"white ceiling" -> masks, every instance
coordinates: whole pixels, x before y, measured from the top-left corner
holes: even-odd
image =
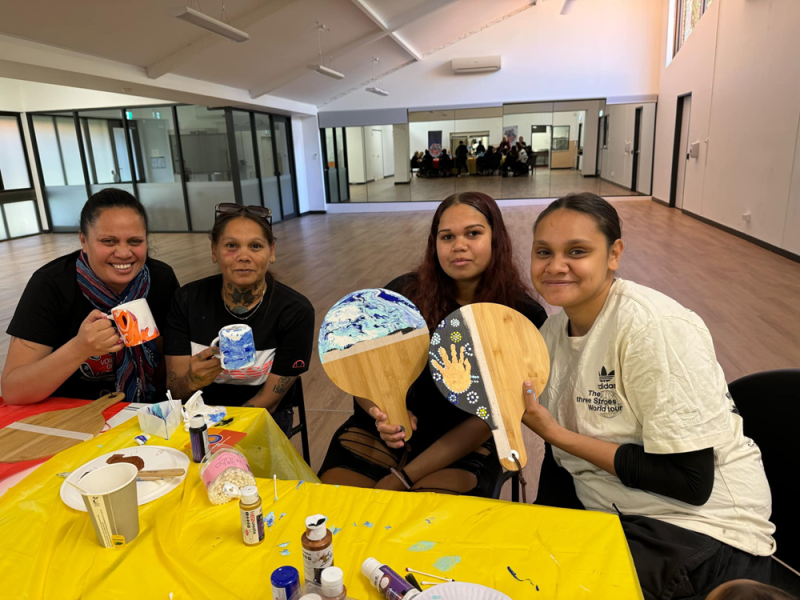
[[[342,94],[357,91],[372,79],[372,56],[380,57],[380,74],[400,68],[531,4],[531,0],[318,0],[224,0],[229,23],[248,32],[251,39],[244,43],[232,43],[173,17],[175,9],[191,2],[178,0],[41,0],[34,2],[0,2],[0,33],[119,62],[146,69],[153,78],[169,73],[244,90],[255,98],[265,93],[319,106]],[[330,51],[334,53],[333,68],[345,74],[345,80],[335,81],[308,70],[305,65],[318,62],[317,20],[332,30],[322,35],[323,63],[330,66]],[[217,19],[221,14],[222,0],[199,0],[203,12]]]

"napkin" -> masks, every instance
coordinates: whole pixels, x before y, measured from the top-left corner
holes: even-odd
[[[190,421],[193,416],[202,415],[206,423],[206,425],[210,427],[218,423],[226,417],[227,412],[224,406],[211,407],[205,404],[202,398],[202,391],[198,390],[188,400],[182,410],[185,431],[189,431],[190,425]]]

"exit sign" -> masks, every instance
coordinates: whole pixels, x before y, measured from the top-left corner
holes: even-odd
[[[133,115],[132,111],[125,111],[126,116],[127,120],[133,120]]]

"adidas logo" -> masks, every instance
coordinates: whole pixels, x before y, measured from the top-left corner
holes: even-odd
[[[614,378],[615,374],[613,370],[608,373],[607,374],[606,369],[603,365],[599,374],[599,378],[601,382],[607,382]]]

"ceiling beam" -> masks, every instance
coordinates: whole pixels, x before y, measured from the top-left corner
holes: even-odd
[[[396,34],[398,30],[458,0],[440,0],[435,3],[426,2],[399,16],[389,23],[384,23],[376,13],[362,0],[350,0],[379,27],[379,31],[368,34],[333,50],[329,55],[335,58],[346,54],[361,47],[374,43],[386,37],[390,37],[417,61],[423,57]],[[304,65],[297,67],[293,67],[282,74],[250,89],[250,97],[255,99],[287,84],[303,76],[307,71]]]
[[[202,52],[225,40],[220,36],[210,33],[192,43],[146,67],[147,76],[151,79],[157,79],[174,71],[194,58]],[[243,30],[273,15],[298,0],[271,0],[257,8],[245,14],[231,22],[231,26]]]

